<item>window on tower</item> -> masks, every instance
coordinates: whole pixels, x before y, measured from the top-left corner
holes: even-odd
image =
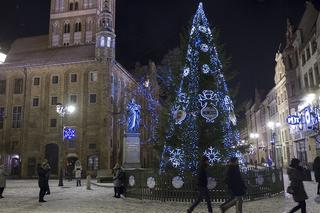
[[[107,37],[107,47],[109,47],[110,49],[112,41],[111,37]]]
[[[102,36],[100,39],[100,47],[105,47],[105,37]]]

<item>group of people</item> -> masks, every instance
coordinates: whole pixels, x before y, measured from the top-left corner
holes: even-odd
[[[242,198],[245,194],[247,189],[241,175],[240,169],[238,165],[238,159],[235,157],[231,157],[229,163],[225,177],[225,183],[227,187],[230,197],[231,198],[224,203],[220,206],[221,213],[223,213],[233,206],[236,206],[236,213],[242,213],[242,205],[243,201]],[[306,213],[306,201],[308,197],[304,187],[303,182],[306,179],[303,167],[300,164],[300,160],[293,158],[291,162],[287,171],[289,177],[290,183],[287,189],[287,193],[292,194],[293,200],[299,204],[291,209],[289,213],[295,212],[301,209],[301,213]],[[209,163],[208,157],[204,156],[201,162],[198,173],[198,196],[194,202],[186,212],[191,213],[198,204],[204,199],[205,199],[209,213],[213,213],[209,193],[207,186],[208,183],[207,178],[207,170]],[[318,182],[317,193],[320,196],[320,157],[316,157],[313,166],[315,177],[316,182]]]
[[[226,174],[225,183],[227,184],[230,195],[230,199],[228,200],[220,206],[221,212],[225,212],[233,206],[236,206],[236,213],[242,213],[242,197],[246,191],[246,187],[242,178],[240,170],[238,164],[238,158],[234,157],[230,157],[229,163]],[[204,198],[207,204],[208,212],[211,213],[213,212],[209,194],[209,191],[207,187],[208,181],[207,169],[209,165],[209,159],[205,156],[203,156],[199,169],[198,174],[198,195],[195,201],[187,211],[189,213],[191,213],[195,208]]]

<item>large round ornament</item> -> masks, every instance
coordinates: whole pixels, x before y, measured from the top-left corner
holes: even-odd
[[[180,124],[185,120],[186,116],[186,112],[184,110],[180,109],[178,111],[177,109],[174,113],[174,119],[176,124]]]
[[[172,180],[172,184],[174,188],[179,189],[183,186],[184,182],[182,178],[178,176],[174,177]]]
[[[213,106],[206,106],[201,109],[201,113],[202,117],[204,117],[208,123],[213,123],[218,116],[219,113],[218,112],[217,108]]]
[[[153,189],[154,188],[156,184],[155,179],[154,177],[149,177],[147,180],[147,184],[148,188]]]

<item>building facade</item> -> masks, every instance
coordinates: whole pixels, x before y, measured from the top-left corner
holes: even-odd
[[[319,12],[310,2],[306,2],[306,8],[298,26],[295,28],[287,19],[286,44],[282,51],[277,51],[275,59],[276,63],[275,70],[275,87],[266,95],[265,99],[257,103],[257,100],[252,106],[247,109],[247,127],[253,127],[252,120],[258,119],[260,110],[265,104],[269,112],[266,114],[264,123],[257,123],[261,127],[248,128],[248,134],[256,131],[259,135],[258,140],[264,141],[265,137],[263,137],[264,132],[261,132],[265,124],[270,127],[269,133],[267,139],[268,145],[273,148],[269,151],[271,159],[281,165],[288,166],[292,158],[298,158],[302,161],[304,165],[310,165],[319,152],[319,144],[315,139],[318,134],[318,129],[310,129],[306,123],[305,109],[318,104],[320,79],[319,66],[320,53],[319,49],[320,41],[320,23]],[[312,103],[307,103],[305,98],[310,96],[315,97]],[[299,121],[295,124],[291,123],[292,116],[297,117]],[[274,124],[278,123],[278,128],[274,125],[268,125],[270,122]],[[320,117],[317,117],[317,126]]]
[[[113,168],[114,164],[122,161],[124,127],[119,121],[126,109],[126,104],[132,97],[132,92],[137,85],[134,79],[115,59],[115,0],[51,0],[49,35],[17,39],[12,45],[5,62],[0,65],[0,149],[1,159],[8,167],[12,175],[31,177],[35,175],[36,167],[45,157],[51,165],[53,175],[58,175],[59,165],[65,168],[66,164],[80,160],[85,171],[95,173],[99,170],[108,170]],[[60,104],[64,106],[71,105],[75,107],[74,113],[59,117],[55,107]],[[62,138],[63,129],[67,127],[76,130],[75,137],[69,140]]]

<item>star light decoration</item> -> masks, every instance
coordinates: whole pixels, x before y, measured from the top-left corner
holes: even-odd
[[[221,156],[219,151],[218,151],[211,146],[212,147],[210,147],[206,150],[205,150],[203,154],[209,159],[209,163],[211,167],[214,164],[212,163],[219,162],[220,162],[221,158],[220,156]]]
[[[66,140],[70,140],[74,138],[75,138],[76,134],[76,130],[72,128],[64,128],[64,130],[63,135]]]
[[[170,153],[169,161],[172,163],[173,167],[177,168],[178,167],[182,164],[184,156],[184,154],[182,150],[178,148],[171,150]]]

